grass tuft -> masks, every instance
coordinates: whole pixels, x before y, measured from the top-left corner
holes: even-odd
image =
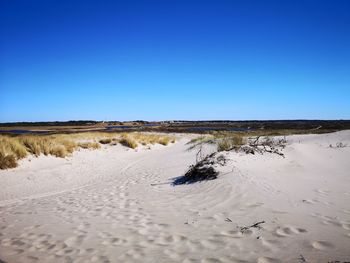
[[[159,138],[159,139],[158,143],[165,146],[168,145],[171,140],[169,137],[163,137]]]
[[[234,135],[229,137],[220,138],[217,143],[217,147],[218,151],[228,151],[234,148],[239,147],[245,144],[244,136],[237,134]]]
[[[138,146],[137,142],[132,138],[128,136],[123,136],[119,141],[119,143],[127,147],[134,149]]]
[[[56,157],[65,158],[68,154],[68,153],[66,149],[63,145],[59,145],[52,147],[50,151],[50,154]]]
[[[4,154],[0,152],[0,169],[4,169],[13,168],[17,167],[17,160],[15,156],[11,154],[9,155],[4,155]]]
[[[11,154],[9,155],[4,155],[4,154],[0,152],[0,169],[4,169],[13,168],[17,167],[17,160],[15,156]]]
[[[99,144],[95,142],[81,142],[83,143],[78,143],[78,145],[80,148],[87,149],[97,149],[101,148],[100,144]]]
[[[104,138],[106,139],[101,139],[100,138],[99,143],[104,144],[109,144],[113,141],[112,140],[111,138]]]

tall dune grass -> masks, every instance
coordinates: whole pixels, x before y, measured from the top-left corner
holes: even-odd
[[[155,134],[141,133],[132,133],[128,136],[130,136],[136,141],[142,144],[143,145],[151,144],[155,144],[168,145],[170,142],[173,143],[175,142],[175,138],[174,136],[164,135]]]
[[[71,154],[78,149],[97,149],[101,148],[101,144],[107,144],[114,145],[118,143],[122,145],[134,149],[140,145],[157,144],[168,145],[170,142],[175,143],[175,137],[166,135],[149,134],[139,133],[114,133],[90,132],[88,133],[63,134],[53,135],[22,135],[16,136],[0,135],[0,169],[13,168],[17,166],[19,160],[24,158],[31,154],[35,156],[46,155],[51,155],[63,158]]]
[[[227,151],[232,149],[236,147],[239,147],[245,144],[246,141],[243,135],[239,134],[235,134],[233,135],[221,138],[219,136],[217,143],[217,147],[218,151]]]
[[[195,148],[204,144],[212,144],[217,146],[217,150],[220,151],[227,151],[239,147],[243,145],[247,142],[246,134],[237,132],[213,132],[213,133],[202,136],[195,138],[188,142],[190,146],[187,150],[191,150]]]
[[[123,136],[119,141],[121,144],[127,147],[134,149],[138,146],[138,144],[134,139],[134,138],[127,136]]]
[[[94,142],[82,142],[78,143],[78,145],[80,148],[87,149],[100,149],[101,147],[102,146],[98,143]]]

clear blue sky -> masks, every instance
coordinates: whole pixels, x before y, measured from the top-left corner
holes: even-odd
[[[350,119],[350,1],[294,1],[249,1],[218,0],[206,1],[108,1],[0,0],[0,122],[92,119],[101,120],[226,119],[239,120],[246,119]]]

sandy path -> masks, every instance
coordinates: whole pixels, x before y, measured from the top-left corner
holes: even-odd
[[[0,171],[0,184],[3,190],[0,196],[0,259],[6,262],[327,262],[333,260],[345,261],[350,259],[350,147],[335,149],[329,148],[329,143],[340,141],[350,144],[350,131],[328,135],[290,136],[285,159],[274,155],[242,155],[228,152],[229,163],[221,169],[221,176],[216,180],[204,183],[174,187],[168,184],[169,179],[183,174],[186,169],[195,159],[195,152],[186,151],[186,138],[169,147],[157,146],[150,150],[128,151],[118,146],[96,151],[83,151],[66,160],[45,157],[24,162],[20,167],[11,171]],[[260,221],[265,221],[261,229],[255,228],[240,232],[240,227],[251,225]]]

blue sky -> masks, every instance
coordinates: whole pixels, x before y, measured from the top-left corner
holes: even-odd
[[[224,119],[350,119],[350,1],[252,1],[248,0],[206,1],[75,1],[1,0],[0,8],[0,122],[71,120],[86,119],[105,120]]]

